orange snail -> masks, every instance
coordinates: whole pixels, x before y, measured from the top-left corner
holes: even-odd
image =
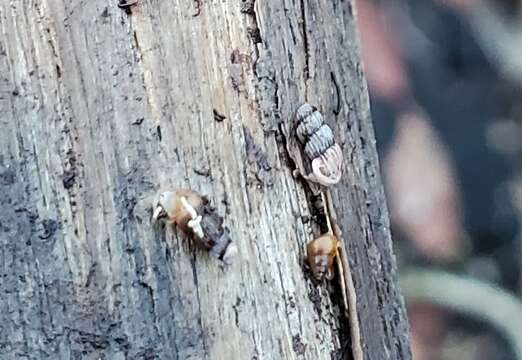
[[[338,239],[332,234],[328,233],[309,242],[307,246],[307,260],[312,271],[315,281],[321,281],[325,278],[330,281],[333,277],[333,270],[335,257],[338,256]]]
[[[176,191],[164,190],[158,192],[153,203],[153,222],[162,221],[169,225],[174,225],[195,240],[197,244],[209,251],[210,255],[221,260],[226,264],[230,264],[237,253],[237,248],[230,238],[228,229],[223,226],[223,220],[210,205],[209,200],[196,192],[188,189],[181,189]]]

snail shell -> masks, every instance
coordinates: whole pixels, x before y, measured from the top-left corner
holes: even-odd
[[[237,252],[237,247],[232,242],[227,228],[223,227],[223,218],[211,207],[208,199],[194,191],[187,189],[183,189],[175,191],[159,191],[153,203],[153,221],[163,221],[168,224],[173,224],[193,239],[199,245],[207,250],[213,256],[229,264]]]
[[[324,122],[322,115],[313,107],[306,103],[299,107],[296,113],[296,118],[298,122],[298,126],[296,130],[297,137],[301,143],[305,143],[307,140]]]
[[[339,145],[336,143],[326,150],[324,154],[312,160],[312,171],[317,181],[321,184],[327,186],[334,185],[340,181],[342,174],[342,164],[343,158],[342,151]]]
[[[322,155],[331,147],[335,144],[335,141],[332,129],[326,124],[323,124],[316,128],[314,133],[311,134],[303,144],[306,144],[304,149],[305,153],[310,159],[314,159]]]
[[[333,277],[333,266],[334,260],[338,253],[338,240],[333,234],[325,234],[309,242],[307,246],[307,260],[312,271],[315,281],[322,281],[325,277],[330,281]]]
[[[338,183],[341,177],[343,157],[342,150],[339,145],[335,142],[334,134],[330,126],[325,123],[322,116],[316,108],[307,103],[305,103],[298,108],[296,112],[296,119],[297,123],[296,130],[296,135],[303,148],[304,153],[311,163],[312,174],[307,175],[307,179],[318,183],[325,186],[329,186]]]

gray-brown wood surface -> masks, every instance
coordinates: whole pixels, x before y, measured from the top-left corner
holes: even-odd
[[[350,1],[210,1],[142,0],[128,13],[118,7],[116,0],[1,0],[0,9],[0,359],[336,359],[351,357],[349,326],[343,315],[337,281],[315,287],[304,265],[305,248],[316,226],[304,183],[295,179],[277,123],[288,119],[304,100],[316,105],[336,131],[345,154],[343,181],[332,190],[340,226],[344,234],[357,293],[358,311],[365,359],[410,359],[404,306],[396,285],[388,217],[379,174],[367,94],[360,61],[353,7]],[[188,187],[207,195],[223,216],[239,249],[238,261],[226,269],[174,229],[152,228],[142,199],[166,185]]]

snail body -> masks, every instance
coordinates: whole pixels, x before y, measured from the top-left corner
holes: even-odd
[[[210,205],[209,200],[205,197],[190,189],[182,189],[175,191],[159,191],[155,198],[153,205],[153,222],[161,221],[169,225],[173,225],[177,227],[184,233],[192,238],[199,245],[209,251],[210,255],[219,259],[228,264],[231,263],[233,258],[237,252],[237,247],[232,242],[227,228],[223,227],[223,220]]]
[[[307,260],[312,272],[313,276],[316,281],[321,281],[325,278],[329,280],[333,279],[333,272],[334,260],[338,253],[338,239],[332,234],[325,234],[309,242],[307,246]]]

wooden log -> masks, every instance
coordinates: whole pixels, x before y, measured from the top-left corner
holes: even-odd
[[[348,1],[309,2],[305,1],[141,1],[125,10],[115,1],[56,0],[42,1],[20,0],[0,3],[0,181],[1,299],[0,358],[15,359],[338,359],[351,356],[350,334],[336,282],[315,286],[304,265],[305,249],[316,226],[304,183],[291,177],[292,166],[277,125],[289,118],[304,100],[317,105],[338,134],[345,153],[346,176],[331,192],[345,239],[357,293],[357,308],[365,359],[409,359],[406,318],[395,280],[395,265],[369,110],[368,96],[360,61],[352,3]],[[191,188],[207,196],[222,215],[239,250],[238,261],[227,269],[177,231],[152,227],[143,200],[163,186]]]

